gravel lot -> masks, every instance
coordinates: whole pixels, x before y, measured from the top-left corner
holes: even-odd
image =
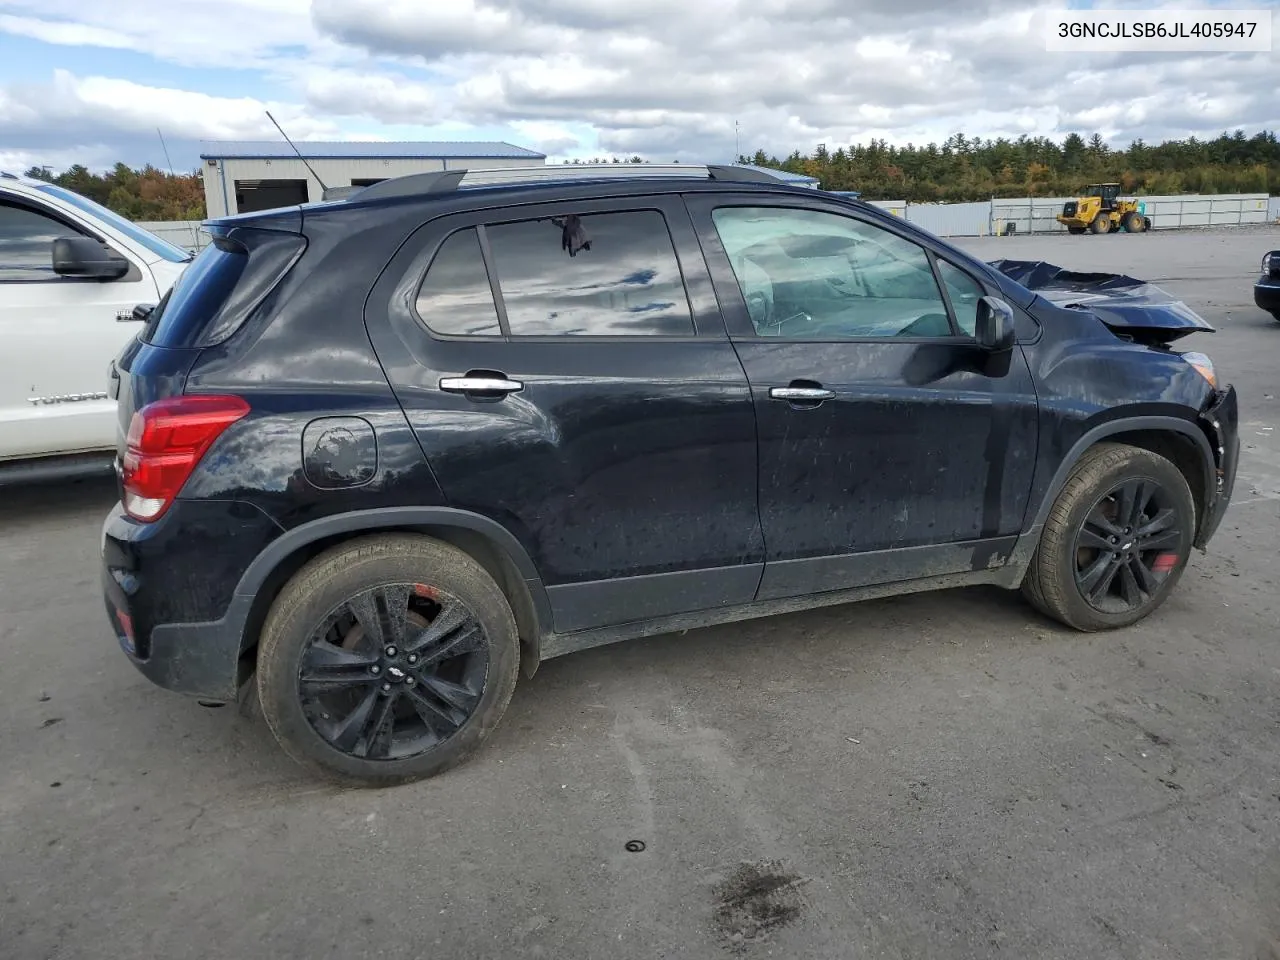
[[[548,663],[519,689],[500,732],[468,765],[432,782],[384,791],[339,790],[308,779],[276,749],[260,720],[233,707],[212,710],[152,687],[124,660],[108,633],[97,583],[98,527],[114,493],[99,483],[0,493],[0,955],[7,960],[150,958],[692,957],[1081,958],[1280,958],[1280,649],[1277,546],[1280,542],[1280,325],[1252,306],[1251,286],[1261,254],[1280,245],[1275,229],[1096,237],[1014,237],[962,242],[984,257],[1036,258],[1161,280],[1220,328],[1196,341],[1241,392],[1244,452],[1235,503],[1208,555],[1196,555],[1177,595],[1150,621],[1116,634],[1083,637],[1038,618],[1013,594],[984,588],[880,601],[599,649]]]

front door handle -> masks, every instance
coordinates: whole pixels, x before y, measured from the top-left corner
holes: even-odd
[[[483,374],[472,372],[460,377],[443,377],[439,382],[439,387],[442,391],[463,394],[475,399],[498,399],[509,394],[522,391],[524,387],[522,382],[510,379],[500,374]]]
[[[796,405],[816,405],[835,397],[835,392],[819,386],[799,386],[794,384],[786,387],[775,387],[770,389],[769,394],[772,399],[783,400]]]

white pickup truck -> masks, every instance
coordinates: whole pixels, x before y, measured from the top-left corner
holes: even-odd
[[[0,173],[0,351],[6,372],[0,379],[0,483],[48,479],[110,467],[117,431],[116,402],[108,394],[109,365],[141,328],[146,311],[133,312],[136,305],[155,305],[178,278],[194,255],[161,239],[89,199],[52,184]]]

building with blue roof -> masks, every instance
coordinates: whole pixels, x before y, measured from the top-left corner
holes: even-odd
[[[201,158],[207,214],[210,218],[321,200],[324,186],[366,186],[386,179],[412,174],[462,168],[479,169],[545,165],[546,154],[504,142],[468,141],[294,141],[305,163],[287,142],[281,141],[207,141],[202,144]]]

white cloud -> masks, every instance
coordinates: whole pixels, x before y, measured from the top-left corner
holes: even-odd
[[[276,137],[262,112],[269,107],[296,138],[342,136],[356,120],[367,137],[381,125],[452,130],[465,139],[478,126],[511,130],[510,138],[552,155],[637,152],[655,159],[729,159],[737,131],[744,152],[761,147],[778,154],[880,138],[899,143],[942,140],[957,131],[985,137],[1099,132],[1112,140],[1212,134],[1227,128],[1280,128],[1280,102],[1274,98],[1280,54],[1048,54],[1037,14],[1066,4],[1057,0],[858,0],[545,0],[221,0],[216,4],[184,2],[175,16],[173,0],[122,0],[98,8],[73,0],[0,0],[0,32],[67,46],[63,66],[75,65],[78,46],[131,49],[190,67],[250,67],[264,78],[262,93],[239,99],[59,71],[52,82],[6,82],[0,63],[0,140],[12,150],[123,143],[150,135],[157,124],[171,137]]]

